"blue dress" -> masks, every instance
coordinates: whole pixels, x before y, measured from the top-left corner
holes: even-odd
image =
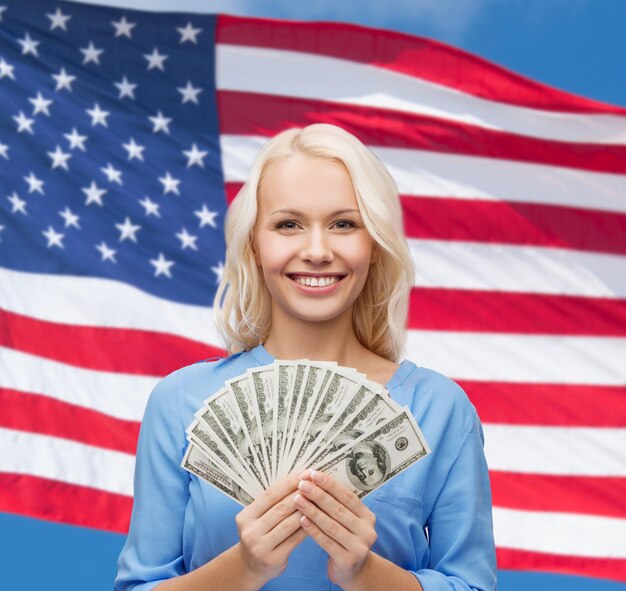
[[[373,551],[414,574],[426,591],[445,590],[495,590],[496,571],[489,478],[483,448],[483,432],[475,410],[462,389],[447,377],[405,359],[386,386],[395,401],[411,409],[432,450],[431,454],[364,498],[363,502],[376,514],[377,539]],[[221,387],[227,379],[244,373],[247,368],[272,363],[274,359],[261,344],[249,351],[238,353],[217,361],[195,364],[178,370],[160,381],[149,398],[139,436],[135,474],[135,495],[129,533],[119,558],[115,591],[148,591],[163,581],[198,568],[238,542],[235,516],[243,507],[179,466],[187,445],[185,430],[204,401]],[[264,585],[263,590],[300,591],[340,589],[327,579],[327,554],[308,536],[292,553],[285,573]]]

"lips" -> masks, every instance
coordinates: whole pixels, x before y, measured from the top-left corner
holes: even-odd
[[[315,288],[322,288],[337,284],[347,275],[343,274],[338,274],[328,273],[326,274],[286,274],[290,279],[299,285],[304,287]],[[331,278],[336,280],[332,282],[327,285],[307,285],[299,280],[301,279],[313,279],[318,281],[322,280],[326,281]]]

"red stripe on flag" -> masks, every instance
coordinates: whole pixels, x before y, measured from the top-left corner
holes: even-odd
[[[626,300],[619,299],[523,293],[414,287],[411,292],[409,309],[408,328],[413,329],[452,331],[584,336],[626,337]]]
[[[111,531],[125,534],[128,530],[133,499],[128,496],[106,492],[96,489],[69,484],[58,481],[20,474],[0,473],[0,511],[19,514],[35,518]]]
[[[551,247],[622,255],[626,254],[626,214],[554,205],[516,202],[489,201],[480,199],[462,199],[419,196],[401,196],[406,237],[429,239]]]
[[[163,376],[179,368],[202,359],[226,355],[222,349],[174,335],[143,330],[70,325],[39,320],[0,309],[0,345],[83,368],[131,374]]]
[[[322,38],[319,23],[252,18],[218,14],[215,43],[303,52],[353,61],[383,68],[453,88],[457,90],[490,100],[550,111],[581,113],[626,114],[626,109],[570,94],[516,74],[479,57],[436,41],[398,32],[344,23],[324,23]]]
[[[103,448],[135,454],[140,422],[118,419],[97,411],[54,399],[44,395],[23,392],[11,389],[0,387],[0,407],[3,411],[0,415],[0,426],[9,429],[60,437]]]
[[[626,582],[626,559],[596,558],[577,556],[558,555],[506,548],[497,548],[497,561],[499,569],[525,570],[549,572],[619,580]]]
[[[476,408],[482,423],[570,427],[598,427],[615,428],[626,427],[626,386],[600,386],[527,383],[487,382],[464,380],[456,380],[466,393]]]
[[[626,478],[616,477],[598,477],[525,474],[497,471],[490,471],[490,479],[494,506],[533,511],[576,513],[621,518],[626,518],[626,506],[624,502],[626,495]]]
[[[472,242],[558,248],[613,254],[626,254],[626,214],[554,205],[516,202],[492,201],[481,199],[464,199],[424,196],[401,195],[405,235],[409,238]],[[225,187],[228,204],[232,202],[243,183],[239,182],[228,182]]]
[[[219,109],[220,130],[222,134],[272,136],[279,132],[292,127],[302,127],[315,123],[327,123],[340,126],[356,136],[366,145],[429,151],[543,164],[600,172],[626,173],[626,147],[619,145],[599,145],[539,139],[448,120],[437,117],[415,114],[389,109],[266,94],[223,90],[217,93]],[[255,112],[254,118],[245,115]]]

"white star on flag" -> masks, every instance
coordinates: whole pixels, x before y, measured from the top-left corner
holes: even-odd
[[[106,119],[111,113],[106,111],[101,110],[98,103],[96,101],[92,110],[86,109],[86,112],[91,116],[92,120],[92,127],[100,124],[105,127],[109,127],[108,126]]]
[[[144,54],[144,59],[148,60],[148,64],[147,69],[149,70],[157,68],[164,71],[163,63],[168,57],[167,55],[159,53],[156,47],[153,50],[152,54]]]
[[[102,257],[102,261],[110,260],[114,263],[116,263],[115,257],[116,251],[108,247],[103,240],[99,245],[96,245],[96,249],[101,253]]]
[[[132,30],[137,24],[127,21],[125,14],[119,21],[111,21],[112,26],[116,29],[115,33],[115,37],[124,36],[128,37],[129,39],[132,38]]]
[[[19,197],[15,191],[10,196],[6,197],[8,198],[12,205],[12,213],[20,212],[27,216],[26,207],[26,202]]]
[[[33,134],[32,126],[34,123],[34,119],[31,119],[25,116],[21,110],[18,115],[12,117],[17,122],[18,126],[17,132],[19,133],[26,131],[30,133]]]
[[[191,149],[187,151],[183,151],[183,153],[188,159],[187,167],[189,168],[194,165],[198,165],[204,169],[204,164],[203,159],[207,156],[208,152],[206,151],[200,151],[197,147],[195,143],[193,143]]]
[[[217,267],[211,267],[211,269],[216,275],[217,279],[216,280],[216,284],[217,282],[218,284],[222,277],[224,269],[224,266],[222,261],[220,261]]]
[[[168,261],[161,252],[158,259],[150,259],[150,263],[155,267],[155,272],[154,276],[157,277],[163,274],[170,278],[172,277],[170,270],[174,263],[174,261]]]
[[[209,210],[204,203],[201,210],[194,211],[194,214],[200,219],[199,225],[200,229],[206,225],[208,225],[214,228],[218,228],[215,222],[215,218],[218,214],[218,212],[214,212]]]
[[[14,66],[6,62],[4,58],[0,58],[0,79],[7,77],[12,78],[10,79],[15,80],[14,73],[13,75]]]
[[[80,229],[79,220],[79,216],[75,214],[66,206],[66,207],[63,211],[59,211],[59,215],[64,219],[66,228],[72,226]]]
[[[18,42],[22,47],[22,55],[25,55],[31,53],[38,58],[38,53],[37,46],[41,43],[32,39],[27,32],[23,39],[19,39]]]
[[[167,194],[171,192],[175,193],[176,195],[180,195],[178,187],[181,181],[172,177],[168,170],[165,176],[158,178],[159,182],[164,186],[163,194]]]
[[[65,70],[65,68],[61,68],[58,74],[52,74],[52,77],[56,80],[57,84],[55,90],[57,92],[65,88],[71,92],[72,90],[71,84],[76,78],[76,76],[68,75]]]
[[[108,192],[104,189],[99,189],[95,182],[96,181],[92,181],[91,186],[84,188],[80,190],[86,194],[87,198],[85,205],[90,205],[91,203],[95,203],[103,207],[102,196]]]
[[[121,99],[125,97],[128,97],[135,100],[134,89],[139,85],[128,82],[126,75],[121,81],[113,84],[118,88],[120,94],[119,94],[118,98]]]
[[[188,102],[192,102],[199,105],[197,96],[202,92],[202,89],[194,87],[189,80],[186,86],[184,87],[177,88],[178,92],[182,94],[182,99],[181,103],[184,104]]]
[[[141,161],[144,161],[143,155],[143,151],[145,148],[145,146],[140,145],[135,142],[134,138],[131,137],[129,143],[121,144],[128,152],[128,160],[132,160],[132,159],[136,158]]]
[[[124,185],[121,178],[122,172],[119,170],[114,168],[111,163],[107,163],[107,166],[100,169],[107,177],[108,181],[116,183],[120,185]]]
[[[74,149],[77,148],[85,152],[84,142],[89,138],[87,136],[81,135],[77,132],[75,126],[70,134],[64,134],[64,136],[70,143],[70,149]]]
[[[146,216],[153,215],[160,218],[159,208],[160,206],[156,203],[152,201],[149,197],[145,196],[143,200],[139,201],[140,205],[144,206]]]
[[[7,11],[7,7],[5,6],[0,6],[0,22],[2,22],[3,18],[3,14],[6,9]]]
[[[153,133],[156,133],[160,131],[164,131],[168,134],[170,133],[169,128],[169,124],[173,119],[164,117],[160,110],[155,117],[148,117],[151,122],[154,124]]]
[[[183,43],[189,41],[193,43],[197,43],[196,36],[203,30],[200,28],[195,29],[189,21],[185,28],[178,27],[177,30],[181,36],[179,43]]]
[[[89,46],[85,48],[80,48],[80,51],[84,54],[83,65],[93,62],[100,66],[100,55],[105,51],[102,49],[97,49],[94,45],[92,41],[90,41]]]
[[[49,226],[47,230],[41,233],[47,238],[48,242],[47,247],[50,248],[53,246],[57,246],[61,248],[64,248],[62,241],[64,237],[64,234],[56,232],[52,226]]]
[[[128,215],[125,219],[123,224],[115,224],[115,226],[120,232],[120,236],[119,240],[122,241],[128,239],[134,242],[137,242],[136,234],[142,227],[138,225],[133,225]]]
[[[47,116],[51,116],[50,115],[48,108],[54,102],[50,99],[45,99],[41,94],[41,92],[38,92],[36,98],[29,98],[28,100],[32,103],[34,107],[33,111],[33,115],[37,115],[39,113],[43,113]]]
[[[29,194],[35,192],[39,193],[43,195],[45,194],[43,189],[44,185],[44,182],[36,177],[32,171],[31,171],[28,176],[24,176],[23,178],[29,186]]]
[[[58,144],[54,152],[47,152],[47,154],[52,160],[51,168],[54,169],[60,167],[67,171],[69,168],[67,162],[72,156],[72,154],[63,152]]]
[[[0,156],[1,156],[7,160],[9,159],[8,154],[8,152],[9,146],[0,142]]]
[[[60,28],[65,31],[67,31],[66,22],[71,19],[71,15],[65,15],[61,12],[60,8],[57,8],[56,12],[53,14],[48,13],[47,16],[51,21],[50,30],[55,30],[56,28]]]
[[[176,233],[176,237],[181,241],[181,247],[183,250],[189,247],[194,250],[198,250],[198,249],[195,243],[199,237],[191,235],[187,232],[186,228],[183,227],[180,233]]]

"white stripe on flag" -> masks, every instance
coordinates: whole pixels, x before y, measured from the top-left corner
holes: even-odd
[[[107,450],[81,443],[55,437],[0,428],[0,472],[23,474],[46,478],[71,484],[90,487],[113,493],[132,496],[133,492],[133,477],[135,456],[117,451]]]
[[[218,44],[216,48],[216,84],[218,89],[286,96],[385,108],[426,115],[539,138],[575,142],[626,143],[626,120],[616,116],[560,113],[510,105],[484,99],[424,80],[382,68],[341,59],[296,51]]]
[[[626,477],[626,429],[606,428],[555,427],[483,424],[485,439],[485,451],[490,470],[521,473],[555,475]]]
[[[157,382],[158,378],[85,369],[50,360],[4,347],[0,347],[0,386],[28,393],[44,395],[53,399],[76,405],[106,414],[124,420],[140,421],[150,392]]]
[[[454,379],[490,381],[555,384],[622,386],[626,384],[626,338],[614,338],[478,333],[426,331],[409,330],[406,348],[411,358],[417,365],[433,369]]]
[[[431,197],[447,197],[568,206],[594,210],[626,213],[626,175],[593,172],[561,167],[453,154],[443,154],[419,150],[369,146],[372,150],[389,169],[402,195],[425,195]],[[269,139],[257,136],[227,135],[220,136],[224,174],[227,182],[244,182],[256,153]]]
[[[626,559],[626,519],[592,516],[577,514],[523,511],[493,507],[495,541],[498,547],[570,556],[577,556]]]

